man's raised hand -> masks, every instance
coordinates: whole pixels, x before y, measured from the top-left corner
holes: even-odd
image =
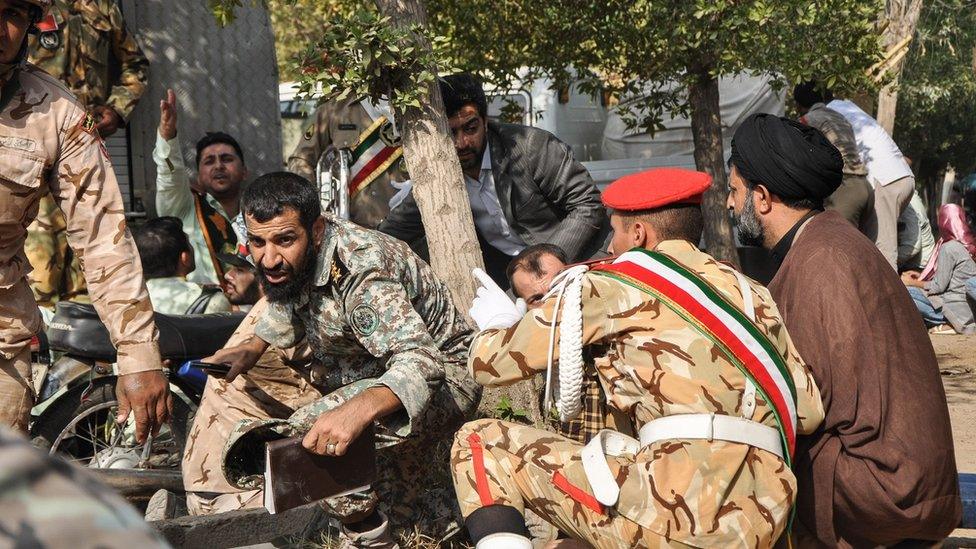
[[[168,89],[166,98],[160,101],[160,112],[159,133],[162,138],[168,141],[176,137],[177,133],[177,101],[175,93],[172,89]]]

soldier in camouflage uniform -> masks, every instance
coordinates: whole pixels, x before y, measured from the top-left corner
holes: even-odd
[[[91,116],[61,83],[26,61],[26,33],[50,5],[49,0],[1,0],[7,32],[0,35],[0,142],[4,153],[0,157],[0,371],[0,422],[25,431],[32,399],[29,358],[31,337],[41,329],[41,319],[27,280],[31,268],[23,252],[27,228],[37,214],[40,197],[50,192],[66,216],[68,241],[80,259],[91,288],[93,301],[118,350],[117,368],[120,375],[117,391],[123,420],[131,409],[135,413],[139,440],[169,418],[168,386],[159,356],[157,333],[135,246],[126,226],[120,191]]]
[[[767,290],[695,248],[701,234],[700,196],[710,184],[708,175],[682,170],[654,170],[619,180],[604,192],[604,203],[612,208],[613,250],[634,248],[609,266],[576,272],[578,320],[573,320],[570,297],[557,312],[557,295],[521,319],[504,310],[514,307],[477,298],[471,314],[483,329],[473,341],[468,365],[477,381],[485,385],[508,385],[547,369],[549,328],[559,326],[558,369],[569,368],[572,351],[561,352],[581,343],[596,356],[594,363],[610,407],[631,417],[630,431],[640,432],[641,442],[612,431],[604,431],[588,445],[533,428],[492,419],[470,422],[457,433],[452,453],[454,481],[466,525],[477,548],[530,548],[522,515],[529,508],[572,537],[599,547],[692,547],[772,546],[786,527],[797,486],[788,461],[795,439],[791,433],[811,433],[824,417],[819,392],[791,342]],[[710,322],[687,314],[690,309],[669,292],[649,293],[639,282],[639,270],[626,277],[627,267],[654,256],[701,283],[692,287],[708,293],[759,342],[784,383],[792,387],[793,421],[779,430],[778,414],[789,406],[739,368],[753,356],[725,343],[724,335]],[[578,339],[566,338],[571,324],[580,329]],[[658,284],[678,284],[671,276]],[[564,374],[558,371],[561,393]]]
[[[314,182],[317,164],[320,158],[330,147],[354,150],[359,143],[361,135],[368,130],[380,114],[379,109],[363,101],[349,100],[343,102],[331,102],[323,104],[316,109],[300,141],[288,159],[288,170]],[[366,186],[354,194],[350,203],[350,219],[356,223],[370,229],[376,228],[389,212],[391,199],[398,193],[398,184],[408,179],[401,157]],[[396,132],[386,131],[384,135],[392,135]]]
[[[40,24],[40,31],[29,38],[30,61],[63,83],[94,116],[97,130],[104,139],[124,125],[148,84],[148,62],[133,36],[129,34],[115,0],[54,0],[49,16]],[[58,300],[88,301],[87,288],[79,261],[67,244],[65,219],[52,197],[46,194],[41,200],[37,217],[28,230],[26,253],[32,266],[31,285],[39,305],[52,308]]]
[[[389,521],[398,527],[421,523],[442,531],[452,522],[454,505],[446,466],[449,437],[476,409],[481,391],[464,369],[471,330],[463,316],[453,307],[449,290],[404,243],[331,216],[320,217],[317,193],[307,180],[285,172],[265,175],[249,186],[241,203],[248,227],[249,246],[270,304],[265,311],[260,303],[241,326],[253,325],[255,336],[206,360],[232,365],[227,382],[209,386],[193,427],[183,468],[188,491],[211,491],[220,486],[240,503],[261,501],[258,490],[263,466],[254,454],[268,438],[305,433],[304,446],[317,454],[340,455],[368,424],[376,422],[380,474],[371,491],[326,501],[326,508],[344,524],[343,534],[349,547],[390,547]],[[267,379],[268,369],[250,369],[268,348],[291,349],[304,343],[310,351],[312,366],[294,366],[321,396],[286,419],[255,419],[262,417],[285,417],[287,413],[273,413],[267,402],[255,402],[256,391],[246,388],[252,371]],[[227,439],[221,440],[222,432],[210,430],[225,409],[243,419]],[[306,393],[298,382],[290,392],[299,398],[285,403],[288,410],[297,408]],[[214,450],[227,442],[223,457],[215,460]],[[431,466],[442,453],[444,468]],[[212,502],[209,509],[227,509],[222,503]],[[255,389],[270,387],[267,382],[255,381]],[[211,480],[225,475],[223,483]]]
[[[27,442],[5,428],[0,428],[0,530],[0,545],[7,547],[37,548],[42,549],[59,547],[142,548],[162,548],[170,546],[158,538],[132,507],[111,490],[97,482],[81,469],[70,465],[55,457],[40,453]]]

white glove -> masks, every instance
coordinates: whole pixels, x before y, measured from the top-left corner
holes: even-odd
[[[469,310],[469,314],[480,330],[504,328],[508,328],[520,321],[527,311],[527,304],[520,298],[514,304],[509,297],[483,270],[477,268],[473,270],[474,279],[481,284]]]

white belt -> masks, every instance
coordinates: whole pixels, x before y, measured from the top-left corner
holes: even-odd
[[[719,440],[750,445],[770,452],[782,458],[783,450],[780,434],[777,429],[740,417],[711,414],[682,414],[663,417],[645,424],[639,431],[640,441],[611,430],[603,430],[586,445],[581,452],[582,465],[596,499],[606,506],[614,506],[619,496],[619,488],[606,460],[606,456],[618,456],[624,454],[636,454],[641,448],[662,440],[689,439]]]

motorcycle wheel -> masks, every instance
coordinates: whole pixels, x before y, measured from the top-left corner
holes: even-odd
[[[173,413],[170,423],[162,427],[152,442],[148,458],[143,462],[143,446],[135,443],[133,415],[124,426],[117,425],[114,419],[118,404],[115,393],[115,376],[95,380],[85,399],[86,385],[71,389],[50,406],[34,425],[33,437],[43,439],[45,446],[49,444],[50,452],[79,465],[92,468],[123,468],[179,469],[187,435],[194,412],[188,404],[175,394],[173,400]]]

